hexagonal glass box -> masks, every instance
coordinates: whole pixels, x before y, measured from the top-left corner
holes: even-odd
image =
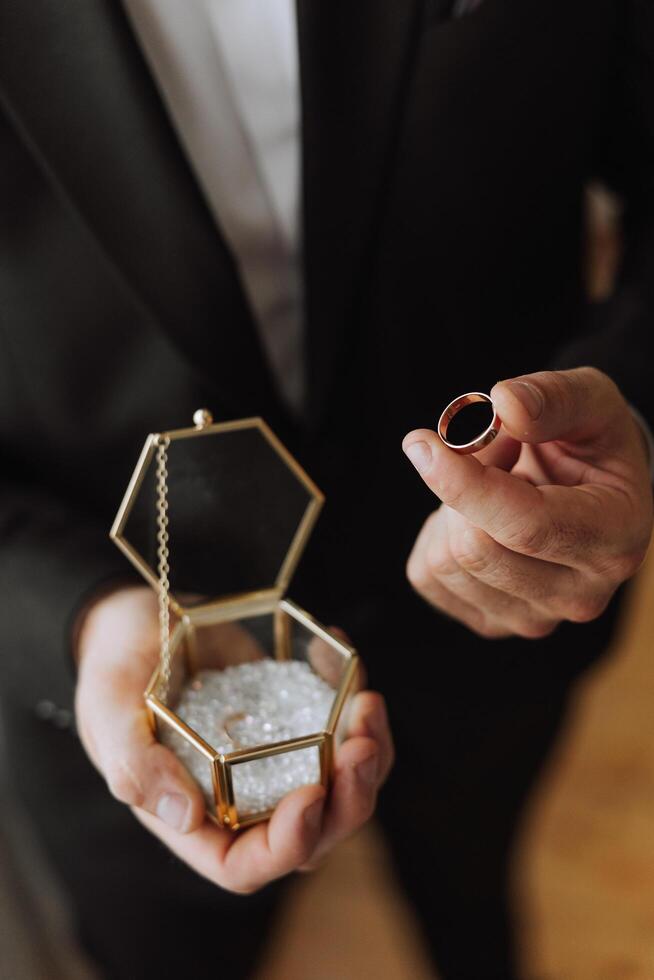
[[[354,649],[329,633],[285,594],[323,502],[322,494],[261,418],[213,424],[208,412],[197,412],[195,427],[149,435],[109,535],[158,593],[157,450],[164,439],[167,447],[168,606],[177,620],[169,639],[170,677],[167,684],[159,664],[144,695],[149,717],[155,734],[179,756],[203,790],[209,815],[221,825],[235,830],[268,818],[281,798],[296,786],[318,782],[328,785],[345,702],[356,681],[358,657]],[[185,720],[192,712],[198,689],[211,687],[211,701],[193,714],[195,728]]]

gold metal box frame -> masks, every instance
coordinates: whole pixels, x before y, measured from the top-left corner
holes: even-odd
[[[156,668],[144,695],[148,718],[155,736],[159,737],[159,725],[167,725],[197,751],[211,768],[215,807],[208,815],[221,826],[237,830],[269,818],[274,810],[251,814],[239,814],[233,784],[233,768],[239,765],[282,754],[315,747],[319,753],[321,783],[327,788],[331,777],[338,726],[347,697],[354,690],[358,669],[358,656],[354,648],[332,635],[309,614],[284,595],[316,521],[324,499],[322,493],[261,418],[257,417],[212,424],[208,413],[198,412],[203,422],[193,427],[149,435],[147,439],[110,532],[111,538],[156,592],[160,582],[154,570],[125,536],[126,525],[161,439],[177,440],[209,436],[255,428],[309,493],[309,500],[272,587],[223,597],[197,605],[187,605],[171,593],[169,599],[170,607],[179,619],[170,638],[171,667],[184,677],[193,676],[199,667],[195,653],[198,628],[265,615],[273,617],[274,659],[291,660],[291,625],[294,620],[343,658],[343,669],[324,730],[288,740],[222,753],[217,752],[170,708],[161,696],[161,664]]]

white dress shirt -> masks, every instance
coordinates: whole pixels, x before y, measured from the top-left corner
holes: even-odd
[[[207,202],[232,251],[260,333],[261,341],[282,394],[295,411],[302,409],[305,388],[303,338],[300,221],[300,108],[295,0],[124,0],[125,6],[173,124]]]

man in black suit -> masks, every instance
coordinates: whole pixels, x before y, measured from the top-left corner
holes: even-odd
[[[341,624],[363,650],[373,683],[387,695],[400,760],[378,807],[398,869],[444,977],[510,977],[513,971],[506,903],[507,859],[520,805],[561,723],[571,683],[605,649],[617,608],[611,597],[644,557],[652,522],[646,426],[654,423],[654,396],[642,352],[654,309],[654,14],[647,0],[489,0],[471,5],[422,0],[291,4],[299,49],[300,120],[288,126],[276,109],[249,130],[260,104],[246,83],[257,58],[236,59],[258,31],[234,34],[218,3],[211,12],[231,102],[218,116],[217,143],[202,142],[212,123],[212,98],[200,127],[180,106],[199,107],[206,90],[176,42],[199,26],[152,20],[158,5],[114,0],[4,0],[0,16],[2,214],[0,412],[3,653],[0,661],[2,709],[14,779],[71,894],[82,939],[108,977],[147,977],[189,968],[202,977],[218,965],[246,977],[265,937],[280,885],[237,899],[174,863],[105,790],[64,722],[76,696],[70,636],[80,661],[76,716],[84,744],[120,799],[136,805],[140,820],[199,871],[233,891],[248,891],[305,862],[368,814],[392,754],[381,702],[373,694],[353,733],[355,762],[377,759],[368,788],[344,786],[352,806],[335,828],[334,805],[311,795],[292,808],[271,856],[246,851],[226,877],[216,830],[199,827],[201,808],[182,772],[165,771],[174,788],[159,821],[143,783],[152,773],[136,731],[141,678],[133,652],[153,651],[154,611],[105,536],[145,432],[179,427],[204,403],[220,418],[262,414],[326,492],[329,503],[296,576],[296,597],[326,621]],[[588,305],[583,286],[583,193],[591,176],[609,181],[625,200],[624,257],[614,295],[602,305]],[[478,458],[453,456],[428,429],[412,431],[403,446],[428,486],[426,493],[397,448],[408,430],[433,420],[451,396],[514,377],[493,390],[505,433]],[[291,181],[293,154],[277,169],[263,137],[272,118],[299,139],[302,180]],[[211,163],[229,157],[238,137],[220,142],[220,126],[236,106],[251,155],[237,160],[227,184]],[[257,249],[277,216],[285,246]],[[236,193],[234,180],[255,158],[257,179]],[[256,199],[265,202],[250,226],[242,210]],[[315,803],[319,814],[302,829],[301,812]],[[287,206],[292,187],[301,188],[301,207]]]

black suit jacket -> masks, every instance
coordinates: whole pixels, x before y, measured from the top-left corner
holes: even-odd
[[[554,365],[594,364],[612,374],[628,397],[654,425],[654,388],[642,352],[654,311],[654,13],[648,0],[486,0],[472,15],[449,21],[434,0],[298,0],[302,97],[308,408],[300,423],[288,417],[266,365],[232,256],[201,197],[118,0],[3,0],[0,10],[0,242],[0,373],[2,688],[27,707],[44,696],[70,702],[72,686],[65,649],[71,617],[85,595],[103,580],[129,570],[106,536],[146,432],[188,424],[194,408],[208,404],[218,418],[263,414],[327,493],[328,503],[290,592],[324,620],[348,626],[364,649],[377,682],[410,706],[423,696],[481,709],[565,686],[606,644],[609,619],[561,630],[544,642],[485,643],[427,608],[405,584],[404,563],[420,524],[435,504],[399,450],[405,431],[432,424],[446,401],[463,390],[488,389],[499,378]],[[601,308],[588,305],[583,288],[583,188],[599,175],[624,195],[626,248],[617,291]]]

